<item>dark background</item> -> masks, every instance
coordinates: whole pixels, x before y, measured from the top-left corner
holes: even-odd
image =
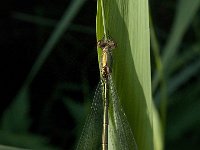
[[[12,127],[6,131],[5,126],[1,128],[0,134],[0,143],[4,145],[9,145],[19,147],[28,147],[38,149],[52,148],[73,149],[82,128],[84,118],[88,111],[94,89],[99,80],[98,61],[97,61],[95,28],[96,18],[96,0],[87,0],[80,9],[67,30],[51,52],[34,79],[30,85],[29,102],[26,107],[28,108],[25,114],[29,121],[29,125],[27,130],[22,132],[15,131]],[[1,124],[9,123],[6,118],[10,116],[6,113],[10,110],[10,106],[15,104],[16,96],[24,83],[33,65],[55,27],[63,14],[68,7],[71,1],[57,0],[23,0],[19,1],[8,1],[0,4],[0,47],[1,53],[0,57],[1,63],[1,74],[0,83],[1,83],[0,106]],[[161,48],[163,47],[166,41],[172,25],[177,5],[177,1],[171,0],[151,0],[150,5],[151,13],[155,30],[158,37]],[[197,73],[187,82],[177,90],[175,94],[171,96],[174,101],[169,106],[168,125],[181,116],[176,115],[177,113],[185,114],[184,110],[196,104],[192,103],[198,101],[200,91],[198,87],[199,79]],[[166,140],[166,149],[199,149],[200,119],[192,120],[193,115],[189,115],[189,121],[195,122],[177,135],[174,127],[174,131],[167,127]],[[188,47],[193,44],[193,40],[198,40],[191,25],[184,38],[181,47]],[[190,102],[179,100],[183,92],[189,96]],[[155,69],[153,53],[152,55],[152,74]],[[184,120],[182,124],[180,121],[178,128],[184,127]],[[18,114],[14,112],[14,118],[18,118]],[[199,13],[195,19],[199,20]],[[38,142],[32,144],[33,139]],[[28,139],[27,141],[22,138]],[[19,105],[18,109],[21,109]]]

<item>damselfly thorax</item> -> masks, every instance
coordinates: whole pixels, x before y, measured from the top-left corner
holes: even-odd
[[[101,73],[104,80],[108,78],[108,77],[112,72],[112,51],[115,47],[116,49],[116,43],[113,41],[109,39],[106,40],[104,37],[103,39],[98,41],[97,44],[102,50],[101,63]]]

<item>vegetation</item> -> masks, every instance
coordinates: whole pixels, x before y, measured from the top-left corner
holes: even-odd
[[[96,50],[96,33],[98,39],[102,38],[104,32],[101,13],[102,9],[99,2],[96,10],[97,1],[74,0],[69,2],[63,1],[50,2],[29,0],[17,2],[12,5],[1,5],[0,7],[5,10],[0,29],[1,33],[2,66],[2,85],[1,104],[0,143],[4,149],[15,149],[26,148],[46,150],[44,149],[73,149],[80,135],[86,115],[88,114],[94,89],[99,80],[98,61]],[[113,53],[114,60],[113,69],[113,77],[117,90],[134,133],[139,149],[165,149],[174,150],[199,149],[199,124],[200,92],[198,75],[200,66],[199,58],[200,50],[199,10],[200,0],[164,0],[160,1],[156,0],[149,1],[149,9],[147,0],[138,0],[122,2],[118,0],[104,1],[106,28],[113,39],[118,43],[118,47]],[[97,11],[97,31],[95,32],[95,17]],[[151,38],[151,52],[150,49],[150,42]]]

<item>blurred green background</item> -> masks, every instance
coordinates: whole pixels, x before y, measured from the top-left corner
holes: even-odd
[[[65,1],[30,0],[28,1],[23,0],[19,1],[11,1],[1,2],[0,40],[1,56],[1,78],[0,125],[0,144],[23,148],[42,149],[73,149],[80,135],[85,118],[89,110],[92,97],[96,86],[99,81],[99,76],[97,55],[96,48],[96,33],[95,28],[96,18],[96,0],[77,0]],[[200,85],[199,71],[200,65],[200,23],[199,0],[149,0],[151,19],[151,38],[152,48],[151,52],[152,74],[152,84],[153,98],[157,107],[160,111],[161,117],[166,115],[165,138],[165,149],[170,150],[180,149],[185,150],[191,149],[196,150],[200,149]],[[167,109],[162,109],[165,105],[167,101]]]

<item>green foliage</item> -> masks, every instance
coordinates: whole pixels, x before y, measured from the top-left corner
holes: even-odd
[[[24,150],[26,149],[12,147],[8,146],[0,145],[0,149],[5,150]]]
[[[199,0],[190,0],[192,1],[184,0],[179,0],[178,7],[177,9],[175,18],[171,33],[169,36],[168,41],[164,49],[163,60],[164,65],[167,67],[167,63],[169,65],[171,61],[172,58],[176,56],[177,51],[184,34],[187,30],[199,8],[200,2]],[[189,10],[191,11],[188,11]]]
[[[187,30],[198,10],[200,3],[200,1],[198,0],[193,0],[189,1],[185,0],[179,0],[178,7],[176,15],[173,26],[172,25],[172,30],[170,34],[166,44],[164,48],[163,61],[164,68],[168,70],[166,71],[169,75],[170,68],[173,68],[173,65],[174,64],[177,64],[174,62],[173,64],[171,62],[173,62],[172,59],[176,60],[177,59],[176,55],[179,47],[181,43],[182,37],[183,39],[184,34]],[[158,83],[158,77],[156,73],[153,82],[153,89],[155,89],[157,87]],[[182,58],[181,56],[180,59]]]
[[[3,115],[0,127],[0,142],[1,144],[10,145],[27,149],[28,148],[42,150],[56,150],[50,146],[48,146],[48,140],[43,137],[35,135],[29,132],[30,124],[30,120],[29,115],[30,105],[29,103],[30,99],[29,88],[25,86],[26,87],[22,87],[18,94],[10,105],[6,110]],[[6,146],[0,146],[0,148],[7,150],[21,150],[21,148],[10,147]]]
[[[14,99],[12,104],[10,106],[4,113],[3,115],[1,129],[5,131],[12,132],[26,133],[28,130],[29,125],[30,127],[30,123],[28,115],[29,105],[29,93],[28,88],[23,88],[22,91],[20,91],[19,95]]]
[[[13,145],[13,146],[26,148],[37,149],[45,150],[46,149],[54,149],[49,146],[47,146],[48,144],[48,140],[42,137],[29,133],[28,128],[29,130],[30,124],[30,120],[28,115],[29,111],[29,93],[28,88],[24,88],[18,93],[21,95],[17,95],[16,100],[15,98],[8,109],[4,112],[1,125],[0,134],[0,140],[1,144],[9,145]],[[10,150],[18,149],[20,150],[20,148],[6,147],[4,148]]]
[[[0,140],[2,144],[6,145],[10,145],[21,148],[28,149],[48,150],[57,150],[57,149],[50,146],[48,146],[48,140],[46,138],[29,133],[11,132],[4,131],[0,131]],[[12,150],[12,148],[8,148],[8,150]]]
[[[189,27],[194,23],[194,19],[199,9],[200,1],[196,0],[189,1],[185,0],[179,0],[177,7],[176,13],[170,34],[169,35],[166,43],[163,49],[162,58],[158,55],[160,46],[154,34],[154,30],[151,38],[153,51],[155,58],[156,65],[157,69],[154,74],[153,86],[153,90],[160,94],[155,95],[156,102],[159,102],[160,107],[159,108],[161,113],[164,112],[164,115],[161,114],[161,117],[165,117],[167,112],[166,110],[170,110],[166,118],[160,118],[168,121],[163,121],[164,127],[166,127],[166,141],[170,146],[167,147],[170,149],[189,149],[196,146],[194,145],[190,145],[187,138],[184,138],[184,134],[190,131],[192,126],[194,127],[199,120],[196,116],[198,116],[197,109],[199,107],[199,103],[195,100],[199,98],[196,93],[199,92],[199,88],[195,85],[189,84],[191,80],[199,71],[199,60],[195,60],[199,57],[199,50],[198,46],[199,40],[186,43],[181,43]],[[183,143],[188,143],[183,145],[176,144],[174,145],[172,144],[179,140]],[[196,36],[198,36],[200,32],[195,32]],[[153,28],[153,26],[150,27]]]
[[[40,54],[36,60],[25,82],[25,85],[28,86],[32,81],[40,69],[41,67],[44,63],[47,58],[48,57],[55,46],[59,41],[62,36],[65,32],[69,26],[72,20],[76,15],[81,6],[84,4],[85,0],[74,0],[69,7],[63,15],[59,22],[58,21],[57,25],[49,38],[43,48]]]
[[[17,95],[13,100],[11,104],[4,113],[1,123],[0,138],[0,143],[8,145],[15,145],[13,146],[42,150],[49,149],[47,150],[54,149],[56,149],[49,146],[47,146],[49,141],[42,137],[29,133],[28,130],[30,127],[30,122],[28,114],[29,112],[29,105],[30,107],[29,100],[29,91],[30,85],[33,80],[37,74],[55,46],[58,43],[62,36],[68,28],[72,20],[76,15],[85,1],[86,0],[75,0],[69,6],[64,13],[62,17],[58,23],[57,24],[54,30],[41,51],[25,81],[23,86],[22,87],[19,91]],[[12,150],[16,149],[11,147],[7,147],[5,148],[10,150],[14,149]],[[24,18],[24,14],[22,17]],[[26,14],[25,17],[27,17]]]
[[[149,33],[149,15],[148,0],[102,0],[104,4],[104,16],[102,16],[102,6],[99,0],[98,0],[97,13],[97,27],[97,40],[101,39],[105,33],[113,38],[117,43],[117,48],[113,50],[113,71],[112,75],[122,104],[134,134],[139,149],[144,150],[160,150],[164,149],[164,144],[166,149],[199,149],[198,143],[199,135],[199,114],[200,103],[198,99],[200,90],[199,85],[200,81],[197,76],[199,72],[200,66],[199,56],[200,56],[199,44],[200,40],[199,19],[199,12],[200,0],[179,0],[176,6],[174,20],[169,34],[164,37],[166,44],[163,45],[160,38],[162,27],[154,23],[154,13],[151,14],[152,19],[150,25],[151,32]],[[60,41],[67,29],[70,29],[79,33],[94,34],[91,28],[80,25],[72,24],[72,20],[76,17],[81,7],[87,1],[83,0],[74,0],[65,10],[61,19],[57,21],[53,19],[30,15],[25,13],[13,13],[12,17],[18,20],[35,24],[39,26],[48,26],[55,27],[40,52],[31,70],[17,95],[3,113],[0,125],[0,149],[11,150],[20,150],[26,148],[46,150],[57,149],[49,145],[49,138],[31,133],[30,129],[32,121],[29,114],[30,112],[31,84],[37,74],[53,50]],[[84,122],[84,117],[89,106],[88,101],[82,105],[82,104],[67,96],[61,92],[64,88],[52,91],[56,93],[52,99],[62,99],[62,103],[70,114],[77,126],[72,132],[76,136],[78,135]],[[153,58],[151,62],[155,62],[155,68],[150,66],[150,33]],[[174,1],[163,0],[162,2],[167,5],[168,3],[175,5]],[[87,101],[88,97],[88,92],[84,92],[83,96]],[[100,60],[102,50],[98,49],[98,57]],[[151,71],[153,72],[152,91],[151,90]],[[75,45],[79,45],[80,41],[71,40]],[[79,90],[85,91],[78,83]],[[157,107],[153,104],[152,99],[156,101]],[[86,67],[80,63],[80,68]],[[80,43],[79,50],[83,47]],[[83,80],[87,80],[85,75]],[[71,136],[68,140],[71,142]],[[88,86],[86,82],[84,85]]]

